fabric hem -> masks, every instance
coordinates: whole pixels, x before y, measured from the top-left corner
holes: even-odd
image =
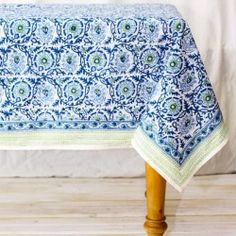
[[[19,132],[21,131],[1,132],[0,135],[0,150],[37,150],[41,149],[46,150],[90,150],[122,148],[132,148],[131,141],[134,134],[134,130],[100,130],[96,130],[90,131],[86,130],[82,131],[63,131],[62,130],[49,132],[45,131],[29,132],[25,131]]]
[[[228,131],[223,122],[222,121],[211,134],[200,144],[195,149],[191,155],[181,167],[165,153],[159,148],[157,146],[152,139],[148,137],[140,127],[137,130],[131,143],[134,148],[146,162],[160,174],[170,184],[176,189],[180,192],[182,192],[193,176],[205,163],[209,160],[227,143],[228,139]]]
[[[132,149],[133,147],[130,142],[126,141],[123,142],[125,143],[114,144],[116,143],[110,143],[94,145],[63,145],[59,146],[55,145],[45,145],[25,146],[13,146],[15,145],[9,146],[0,146],[0,150],[6,151],[15,150],[29,151],[34,150],[100,150],[119,149],[125,148],[129,149]]]
[[[196,166],[192,173],[193,174],[190,174],[183,184],[182,183],[180,190],[178,191],[182,192],[184,188],[188,185],[190,181],[193,177],[196,172],[207,162],[212,158],[216,155],[215,154],[219,152],[228,141],[228,137],[225,137],[222,141],[217,148],[213,149],[208,156],[207,156],[197,165]]]

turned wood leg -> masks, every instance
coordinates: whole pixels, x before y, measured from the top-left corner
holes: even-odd
[[[166,180],[155,171],[150,165],[145,162],[146,176],[146,190],[145,194],[147,203],[147,211],[146,220],[144,224],[144,228],[147,233],[148,236],[162,236],[166,230],[167,228],[167,224],[165,221],[166,218],[164,214],[165,195],[166,185]]]

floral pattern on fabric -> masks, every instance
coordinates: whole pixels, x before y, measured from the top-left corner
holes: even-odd
[[[183,164],[196,145],[209,135],[222,120],[222,115],[215,96],[189,28],[185,21],[178,17],[163,18],[155,17],[123,17],[112,18],[100,17],[62,18],[34,18],[0,19],[0,24],[2,31],[0,42],[0,130],[66,129],[136,129],[139,125],[147,135],[166,153],[179,165]]]

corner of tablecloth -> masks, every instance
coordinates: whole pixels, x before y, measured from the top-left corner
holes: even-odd
[[[184,163],[180,166],[169,156],[143,131],[142,127],[138,127],[131,141],[133,147],[145,161],[161,175],[171,185],[180,192],[182,192],[188,184],[196,172],[208,161],[227,143],[228,139],[228,128],[222,119],[222,122],[200,143],[195,148],[191,154]]]

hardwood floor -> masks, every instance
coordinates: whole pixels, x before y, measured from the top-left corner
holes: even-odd
[[[0,178],[0,235],[8,236],[51,235],[96,236],[146,236],[143,227],[146,211],[146,202],[144,194],[145,188],[145,178],[111,178],[93,179],[59,178]],[[167,217],[168,229],[166,236],[236,236],[236,175],[216,175],[214,176],[202,176],[194,177],[183,193],[179,193],[169,185],[167,186],[165,212]]]

